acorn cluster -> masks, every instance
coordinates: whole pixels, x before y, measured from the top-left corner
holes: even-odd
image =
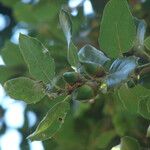
[[[105,76],[106,74],[106,72],[104,68],[100,65],[92,63],[86,63],[82,64],[82,69],[78,72],[65,72],[63,75],[65,81],[67,82],[66,87],[68,94],[70,94],[71,95],[73,100],[85,101],[94,100],[98,93],[101,82],[101,78]]]

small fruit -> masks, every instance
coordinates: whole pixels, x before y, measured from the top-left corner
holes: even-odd
[[[99,64],[91,63],[83,63],[85,69],[87,73],[93,76],[100,77],[104,76],[105,75],[105,71],[103,67]]]
[[[70,84],[74,84],[78,81],[80,80],[80,74],[76,72],[65,72],[63,75],[65,81]]]
[[[72,94],[74,100],[87,100],[93,98],[95,96],[94,89],[90,86],[86,84],[83,85],[74,90]]]

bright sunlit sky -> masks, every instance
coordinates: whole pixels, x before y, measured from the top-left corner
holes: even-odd
[[[5,121],[8,128],[5,134],[1,136],[0,137],[0,146],[1,150],[20,150],[19,144],[20,144],[22,139],[21,135],[17,130],[17,128],[19,128],[23,126],[24,122],[24,111],[26,107],[26,105],[24,102],[20,101],[16,101],[12,99],[8,96],[6,94],[4,91],[3,87],[0,84],[0,104],[5,110],[6,108],[6,112],[4,116],[4,121]],[[71,0],[69,1],[69,5],[71,8],[75,8],[78,5],[82,3],[84,1],[83,7],[84,9],[84,13],[85,15],[89,15],[93,13],[92,4],[91,6],[90,0]],[[14,43],[17,44],[18,44],[18,38],[20,33],[27,34],[28,34],[28,31],[26,29],[22,28],[15,27],[13,30],[13,34],[10,40]],[[4,30],[9,24],[10,22],[9,17],[4,15],[0,13],[0,31]],[[35,141],[37,142],[30,142],[29,140],[31,150],[44,150],[44,149],[41,142]],[[36,115],[32,112],[28,112],[29,124],[30,128],[31,127],[35,124],[36,120]],[[74,9],[72,13],[72,15],[76,16],[78,12],[78,11]],[[1,55],[0,58],[0,65],[5,65],[3,61]],[[22,0],[22,2],[27,3],[28,3],[32,0]],[[1,127],[1,121],[3,120],[0,120],[0,129]],[[37,1],[39,0],[35,0]]]

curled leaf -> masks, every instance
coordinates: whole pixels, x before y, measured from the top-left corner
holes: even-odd
[[[146,26],[147,28],[146,22],[143,20],[138,20],[137,34],[136,45],[137,47],[145,45],[144,44],[144,40],[146,31]]]
[[[68,12],[63,9],[60,11],[59,18],[60,24],[61,26],[67,41],[68,47],[69,48],[71,40],[72,34],[72,25],[70,17],[68,13]]]
[[[90,45],[84,45],[86,46],[82,47],[78,53],[79,61],[83,63],[93,63],[98,64],[103,66],[106,62],[110,60],[110,59],[105,56],[104,53],[94,47]]]
[[[136,57],[132,56],[125,58],[119,58],[114,61],[110,68],[110,74],[107,76],[106,77],[104,82],[106,83],[109,88],[113,87],[118,86],[123,82],[127,81],[127,80],[130,75],[134,70],[137,67],[138,63],[138,59]]]

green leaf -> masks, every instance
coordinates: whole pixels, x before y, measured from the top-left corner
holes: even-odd
[[[118,91],[118,92],[120,99],[124,105],[124,106],[128,111],[132,113],[137,113],[138,111],[139,105],[140,99],[141,101],[144,97],[148,97],[150,96],[149,91],[150,90],[143,88],[145,87],[140,86],[137,86],[133,88],[129,88],[126,86],[122,86]]]
[[[34,77],[38,80],[42,80],[44,83],[48,83],[49,82],[54,78],[55,74],[55,64],[53,59],[50,55],[49,51],[36,39],[22,34],[20,34],[19,41],[20,49],[23,56],[28,66],[29,70],[29,71],[33,77]]]
[[[22,100],[26,102],[28,104],[35,103],[41,100],[44,96],[45,95],[43,89],[43,84],[41,82],[35,81],[25,77],[19,77],[19,78],[8,80],[9,81],[5,82],[4,87],[8,94],[8,95],[14,99],[18,100]]]
[[[105,56],[104,53],[98,50],[94,47],[90,45],[84,45],[86,46],[82,47],[78,53],[79,61],[82,63],[93,63],[103,65],[108,61],[111,60]]]
[[[11,66],[24,65],[25,63],[21,54],[18,46],[10,42],[6,42],[4,47],[1,52],[1,54],[5,63],[7,66]]]
[[[150,120],[150,114],[148,105],[149,99],[150,97],[145,97],[147,98],[143,98],[141,101],[140,99],[138,111],[140,115],[144,117],[145,118]]]
[[[145,47],[150,50],[150,36],[146,38],[144,42]]]
[[[111,57],[115,58],[119,56],[121,54],[128,51],[128,50],[132,48],[136,35],[136,28],[133,20],[133,16],[132,16],[130,11],[126,0],[110,0],[105,7],[102,18],[101,25],[99,40],[99,44],[102,50],[103,50]]]
[[[15,75],[16,72],[14,71],[9,67],[2,65],[0,65],[0,83],[3,84],[5,83],[3,82],[5,82]]]
[[[30,4],[26,4],[26,5],[22,3],[16,3],[16,5],[14,5],[14,15],[17,21],[22,21],[28,23],[35,23],[36,22],[37,24],[35,17],[35,12],[33,13],[32,14],[33,10],[33,6]]]
[[[138,123],[137,118],[135,114],[132,114],[128,111],[126,111],[122,109],[120,111],[116,111],[118,112],[114,114],[112,120],[113,121],[113,125],[115,128],[116,133],[120,136],[122,137],[123,136],[131,132],[132,132],[133,128],[137,128],[139,124],[139,121]]]
[[[140,150],[140,146],[137,140],[131,137],[126,136],[126,137],[121,138],[121,141],[120,150]]]
[[[20,21],[28,23],[32,23],[32,25],[37,25],[37,22],[39,26],[42,22],[42,25],[46,23],[48,23],[48,21],[54,21],[54,19],[57,15],[58,12],[60,8],[59,7],[60,3],[61,4],[63,3],[61,2],[58,4],[57,5],[55,1],[51,1],[51,3],[50,3],[47,1],[41,1],[37,3],[35,4],[37,5],[33,5],[31,4],[32,2],[27,4],[26,2],[26,4],[19,2],[15,4],[17,5],[14,5],[14,13],[13,11],[16,20],[19,22]],[[34,27],[37,28],[37,27],[38,26]],[[56,27],[51,28],[54,29],[54,28]],[[44,29],[44,26],[43,27]]]
[[[72,41],[68,50],[67,55],[68,61],[72,68],[76,71],[79,66],[79,61],[77,52],[78,52],[77,48],[73,43]]]
[[[68,12],[62,9],[60,12],[59,17],[60,24],[66,38],[68,47],[67,56],[68,61],[71,66],[74,70],[78,70],[77,69],[79,65],[79,62],[77,54],[77,50],[78,51],[76,47],[71,40],[72,36],[72,24],[70,16]]]
[[[111,131],[106,131],[100,134],[100,136],[96,138],[95,143],[96,141],[96,146],[101,149],[105,149],[111,141],[116,135],[115,131],[113,130],[109,130]]]
[[[42,141],[53,137],[56,133],[61,127],[64,122],[64,120],[69,109],[69,103],[67,102],[60,102],[55,105],[49,110],[47,114],[40,123],[37,128],[35,132],[28,137],[30,140],[35,141],[33,140],[38,140]]]
[[[150,70],[146,69],[148,71],[145,73],[140,75],[139,83],[143,86],[148,89],[150,89]]]
[[[70,45],[72,34],[72,25],[70,17],[68,12],[62,9],[60,12],[59,17],[60,24],[61,26],[67,41],[68,48],[68,50]]]
[[[150,101],[147,102],[148,112],[150,112]],[[150,97],[150,96],[149,95],[149,97]]]
[[[114,61],[110,68],[110,74],[107,76],[106,77],[104,82],[106,83],[109,88],[113,87],[118,86],[123,82],[127,81],[128,78],[133,71],[136,67],[138,64],[137,60],[139,60],[136,57],[132,56],[125,58],[119,58]]]
[[[147,137],[150,137],[150,125],[147,130]]]
[[[0,0],[1,3],[3,3],[3,5],[11,7],[15,5],[17,5],[15,4],[19,1],[17,0],[13,0],[15,1],[9,0]]]
[[[111,149],[112,150],[141,150],[140,146],[137,140],[131,137],[126,136],[122,138],[121,139],[121,144],[116,146]]]
[[[24,75],[26,72],[26,68],[23,66],[10,66],[0,65],[0,83],[3,84],[8,80],[13,79],[11,78],[16,78],[21,76],[25,76]]]

